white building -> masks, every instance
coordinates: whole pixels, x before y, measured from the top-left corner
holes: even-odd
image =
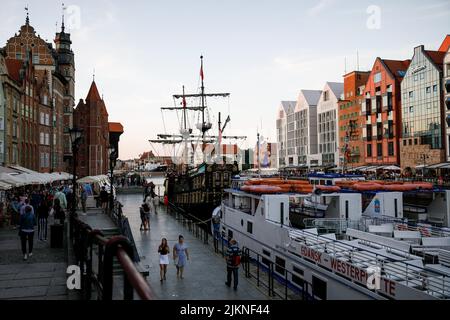
[[[317,104],[322,91],[318,90],[301,90],[296,101],[282,101],[278,110],[277,125],[278,163],[279,167],[294,166],[317,166],[319,163],[317,141]]]
[[[277,154],[278,158],[278,167],[283,167],[289,164],[288,158],[288,154],[293,157],[294,150],[292,144],[293,134],[290,134],[291,138],[288,144],[288,118],[289,118],[291,131],[292,132],[294,125],[293,114],[295,109],[296,101],[281,101],[280,105],[278,109],[276,126],[277,132],[277,144],[278,150]],[[290,145],[289,149],[288,145]]]
[[[444,86],[444,94],[445,110],[446,114],[445,117],[446,139],[446,153],[447,161],[450,161],[450,46],[444,59],[444,63],[443,67],[444,71],[444,80],[443,78]]]
[[[343,83],[331,82],[326,82],[325,86],[322,92],[318,103],[317,104],[317,122],[318,144],[318,155],[319,165],[324,166],[339,166],[340,159],[339,158],[339,139],[338,116],[338,102],[340,99],[344,88]]]

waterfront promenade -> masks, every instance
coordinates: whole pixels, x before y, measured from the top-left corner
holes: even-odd
[[[67,259],[65,250],[62,248],[50,248],[50,241],[45,242],[37,240],[37,231],[35,234],[35,241],[34,245],[33,256],[26,261],[23,260],[20,243],[17,230],[14,230],[8,227],[0,228],[0,300],[10,299],[31,300],[66,300],[75,298],[66,290],[66,277]]]
[[[141,257],[142,266],[148,266],[149,274],[147,279],[157,299],[220,299],[224,300],[259,299],[267,299],[267,296],[246,279],[241,268],[238,291],[225,286],[226,274],[226,267],[224,259],[221,255],[215,254],[211,245],[205,245],[203,241],[193,236],[191,232],[176,220],[174,216],[165,213],[165,207],[160,206],[157,215],[152,214],[150,220],[150,231],[139,231],[140,223],[139,207],[142,201],[142,195],[119,195],[118,199],[123,205],[123,213],[128,217],[138,251]],[[176,269],[171,258],[167,273],[167,280],[161,283],[159,273],[159,256],[157,250],[163,237],[167,238],[172,253],[173,245],[177,242],[179,233],[184,236],[190,256],[190,260],[185,268],[184,279],[176,279]]]

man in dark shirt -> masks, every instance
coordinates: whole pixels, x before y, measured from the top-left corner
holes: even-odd
[[[102,208],[104,211],[105,214],[108,206],[109,195],[107,191],[106,190],[105,186],[102,186],[102,190],[100,192],[100,199]]]

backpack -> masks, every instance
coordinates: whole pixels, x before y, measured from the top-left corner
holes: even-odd
[[[230,259],[231,261],[231,266],[236,267],[240,265],[241,261],[241,257],[239,253],[239,249],[235,249],[234,251],[233,249],[233,254]]]
[[[148,204],[146,203],[144,203],[142,207],[145,212],[151,211],[150,210],[150,208]]]

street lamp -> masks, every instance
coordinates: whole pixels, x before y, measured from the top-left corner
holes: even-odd
[[[73,232],[74,219],[76,216],[76,192],[77,188],[76,177],[77,155],[80,143],[81,143],[83,130],[76,127],[74,127],[69,129],[70,138],[71,142],[73,159],[72,157],[73,164],[72,181],[73,193],[71,210],[70,215],[70,235],[72,238]]]
[[[110,182],[111,186],[110,187],[110,211],[112,212],[114,206],[114,202],[113,183],[114,183],[113,176],[113,171],[116,164],[116,161],[118,157],[117,152],[114,146],[112,145],[111,144],[108,148],[109,159],[110,167]]]

